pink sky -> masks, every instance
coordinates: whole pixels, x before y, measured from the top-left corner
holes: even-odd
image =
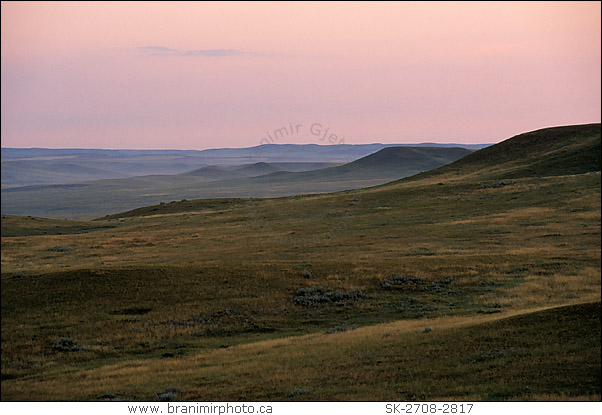
[[[309,130],[317,122],[348,143],[493,142],[527,131],[550,126],[601,122],[601,49],[600,2],[474,3],[274,3],[118,2],[112,3],[2,2],[1,65],[1,131],[3,147],[155,148],[194,149],[253,146],[261,143],[266,134],[290,123],[303,125],[299,132],[276,142],[324,144]]]

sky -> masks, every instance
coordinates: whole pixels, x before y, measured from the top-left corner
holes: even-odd
[[[551,126],[601,122],[601,2],[404,2],[334,3],[80,2],[1,2],[1,147],[173,149],[196,149],[251,146],[268,143],[358,144],[363,143],[493,143],[523,132]]]

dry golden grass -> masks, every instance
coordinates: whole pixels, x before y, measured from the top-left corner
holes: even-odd
[[[522,284],[503,290],[498,297],[503,300],[504,305],[507,305],[515,309],[521,309],[535,305],[550,305],[573,304],[583,302],[589,302],[600,301],[601,297],[601,278],[599,269],[590,268],[586,268],[576,275],[527,276]],[[485,302],[492,297],[484,297]]]
[[[407,352],[406,364],[416,356],[415,347],[422,347],[426,354],[430,348],[437,349],[440,340],[461,337],[453,347],[465,348],[463,337],[469,336],[466,327],[486,339],[470,338],[486,350],[485,342],[491,341],[492,333],[510,329],[515,330],[522,324],[529,324],[530,316],[548,312],[559,313],[558,309],[539,308],[493,315],[437,318],[419,321],[400,321],[372,326],[335,334],[317,334],[277,339],[241,345],[172,360],[158,360],[126,362],[90,369],[72,370],[68,367],[54,370],[44,378],[12,381],[10,386],[3,384],[2,394],[7,399],[28,395],[28,390],[34,389],[38,400],[51,400],[61,396],[73,400],[90,399],[108,392],[117,392],[120,396],[153,399],[151,391],[175,385],[181,387],[185,398],[193,400],[237,399],[241,394],[250,399],[287,399],[286,392],[297,387],[315,389],[309,399],[387,400],[395,397],[395,391],[376,386],[382,373],[363,373],[358,359],[372,361],[376,366],[383,359],[399,356],[394,350],[399,347]],[[428,399],[453,400],[489,400],[492,395],[491,386],[479,394],[477,385],[454,385],[444,381],[445,387],[429,386],[430,379],[395,379],[398,386],[408,383],[419,383],[424,390],[432,389]],[[598,395],[533,394],[522,391],[521,400],[595,400]],[[325,384],[322,391],[315,390],[321,378],[329,375],[324,371],[330,371],[331,375],[348,376],[345,380],[339,378],[341,389],[336,393]],[[353,377],[357,377],[361,387],[354,391]],[[499,321],[512,322],[508,327],[495,325]],[[442,396],[436,393],[453,390],[455,394]],[[464,368],[458,367],[454,376],[462,376]],[[429,372],[428,360],[417,365],[427,365],[425,370]],[[498,389],[506,381],[502,378],[498,383]],[[522,316],[514,322],[511,316]],[[430,333],[423,333],[426,327],[430,328]],[[466,369],[474,370],[469,363]],[[519,344],[525,340],[516,339]],[[400,370],[391,367],[386,370]],[[460,359],[465,366],[465,359]]]

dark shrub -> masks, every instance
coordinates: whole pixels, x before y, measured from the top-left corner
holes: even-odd
[[[422,277],[407,277],[402,275],[398,275],[389,279],[386,279],[381,282],[381,288],[386,290],[397,289],[411,288],[412,289],[418,288],[420,286],[424,285],[425,281]]]
[[[72,250],[72,248],[61,246],[55,246],[53,247],[48,249],[48,251],[55,252],[67,252]]]
[[[478,363],[497,359],[510,357],[514,355],[516,351],[512,348],[504,349],[498,349],[494,348],[494,349],[487,351],[482,352],[475,355],[470,363]]]
[[[505,182],[506,181],[501,181],[496,183],[490,184],[484,184],[476,188],[478,189],[482,189],[499,188],[510,185],[514,184],[514,182],[513,181],[509,181]]]
[[[62,352],[77,351],[81,349],[77,346],[73,338],[67,337],[55,339],[51,339],[51,346],[52,350]]]
[[[302,277],[310,279],[311,278],[315,278],[315,277],[310,271],[306,269],[301,274]]]
[[[331,328],[327,329],[324,333],[326,334],[330,334],[348,331],[349,330],[355,330],[357,327],[354,325],[350,327],[345,324],[344,324]]]
[[[175,399],[176,398],[176,394],[174,393],[159,393],[161,394],[157,394],[157,399],[160,401],[171,401]]]
[[[124,308],[126,309],[117,310],[112,312],[111,314],[118,315],[141,315],[149,313],[153,309],[149,308]]]
[[[160,401],[171,401],[177,398],[177,393],[181,391],[180,390],[179,388],[171,387],[170,388],[166,388],[163,392],[157,394],[157,399]]]
[[[395,304],[397,313],[401,313],[401,318],[409,318],[411,319],[424,317],[433,311],[437,311],[437,307],[422,302],[417,298],[408,296],[404,298],[399,302]]]
[[[99,400],[112,401],[116,399],[117,397],[117,395],[113,393],[107,393],[100,395],[97,399]]]
[[[321,286],[315,286],[297,290],[293,299],[294,303],[304,306],[332,303],[339,303],[359,301],[359,300],[369,298],[361,289],[353,289],[347,292],[339,291],[335,291],[331,289],[327,290]]]
[[[303,395],[310,394],[313,392],[311,390],[296,388],[295,388],[287,395],[290,397],[294,397],[299,395]]]

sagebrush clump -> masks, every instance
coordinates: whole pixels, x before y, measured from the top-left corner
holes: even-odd
[[[177,398],[177,393],[180,392],[180,388],[170,387],[166,389],[162,392],[157,394],[157,399],[160,401],[171,401]]]
[[[336,333],[345,332],[349,330],[354,330],[358,327],[354,325],[352,326],[348,326],[345,324],[343,324],[338,326],[327,329],[323,332],[326,334],[332,334]]]
[[[416,288],[425,284],[424,278],[418,277],[407,277],[403,275],[399,275],[388,279],[383,280],[380,285],[382,289],[387,290],[395,289],[412,288]]]
[[[293,301],[296,304],[304,306],[316,305],[332,303],[344,303],[357,301],[368,298],[368,297],[362,290],[357,288],[347,291],[335,291],[329,288],[328,290],[321,286],[312,286],[314,287],[303,288],[296,291]]]
[[[51,349],[57,351],[62,352],[79,351],[80,347],[76,344],[74,339],[69,337],[64,337],[51,340]]]

